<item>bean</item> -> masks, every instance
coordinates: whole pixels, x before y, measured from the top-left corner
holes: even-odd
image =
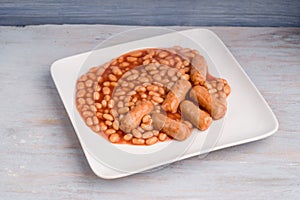
[[[117,132],[116,131],[115,129],[114,129],[108,129],[104,132],[109,135]]]
[[[95,116],[94,115],[93,120],[94,125],[95,125],[99,123],[99,119]]]
[[[187,60],[184,60],[183,63],[184,66],[187,66],[191,63]]]
[[[86,117],[90,117],[94,115],[93,114],[91,111],[84,111],[82,114],[82,116],[86,118]]]
[[[158,140],[158,138],[156,137],[150,137],[152,138],[148,138],[146,141],[147,146],[148,145],[152,145],[156,143]]]
[[[160,94],[159,93],[151,91],[149,91],[149,95],[152,96],[158,96],[159,98]]]
[[[104,106],[104,109],[107,105],[107,101],[103,99],[101,102],[103,108]]]
[[[113,94],[116,96],[120,96],[125,95],[126,92],[124,91],[120,91]]]
[[[123,136],[123,139],[126,141],[130,141],[132,138],[133,137],[132,134],[127,134]]]
[[[133,91],[128,92],[127,94],[129,97],[135,95],[136,93],[137,92],[133,90]]]
[[[182,62],[181,61],[176,63],[175,68],[180,69],[182,66]]]
[[[116,143],[120,141],[120,137],[119,134],[115,133],[114,133],[109,136],[109,140],[113,143]]]
[[[214,88],[213,88],[209,90],[210,95],[211,94],[216,92],[218,91]]]
[[[119,76],[122,75],[122,71],[116,66],[114,67],[112,67],[112,73]]]
[[[216,89],[220,91],[223,90],[224,86],[225,85],[221,82],[220,81],[217,85]]]
[[[77,84],[77,88],[78,90],[86,88],[85,87],[83,82],[78,82]]]
[[[155,102],[160,103],[161,103],[165,100],[164,99],[158,96],[153,96],[152,98]]]
[[[96,74],[98,75],[102,75],[105,70],[103,66],[101,69],[100,67]]]
[[[89,116],[86,120],[86,124],[89,126],[92,126],[93,124],[92,118],[90,117]]]
[[[111,109],[110,112],[111,115],[115,118],[117,118],[119,114],[118,113],[115,109]]]
[[[110,95],[105,95],[103,99],[108,102],[111,98]]]
[[[145,82],[143,83],[148,82],[149,82],[149,79],[145,77],[140,77],[139,80],[141,82]]]
[[[152,131],[154,136],[158,136],[159,135],[159,131],[158,130],[154,130]]]
[[[169,65],[169,61],[165,60],[162,59],[161,61],[160,59],[160,63],[163,65],[167,65],[168,66]]]
[[[100,123],[100,127],[102,131],[106,131],[107,130],[107,126],[102,122]]]
[[[137,145],[141,145],[145,143],[145,140],[143,139],[137,138],[133,138],[132,141],[133,144]]]
[[[129,88],[132,89],[133,89],[135,85],[134,84],[133,82],[130,82],[128,85]]]
[[[152,70],[154,71],[150,71],[149,74],[152,75],[159,73],[159,71],[157,70]]]
[[[133,136],[137,138],[141,138],[142,136],[141,132],[139,130],[135,129],[133,129],[132,132]]]
[[[113,108],[114,104],[114,99],[113,101],[112,99],[108,101],[107,107],[109,108]]]
[[[120,95],[119,100],[124,100],[125,98],[125,96],[121,96]]]
[[[103,94],[110,94],[110,88],[106,87],[103,87],[102,92],[103,90]]]
[[[169,61],[169,65],[172,66],[174,66],[175,62],[173,59],[170,59]]]
[[[90,110],[88,105],[78,105],[82,107],[81,111],[83,112],[84,111]]]
[[[133,62],[137,61],[137,58],[135,57],[130,57],[130,56],[125,59],[129,62]]]
[[[128,77],[127,78],[128,81],[131,81],[136,79],[136,77],[137,79],[139,75],[137,74],[133,74]]]
[[[103,84],[103,86],[108,87],[110,86],[110,82],[109,81],[105,81]]]
[[[94,92],[93,95],[94,100],[99,100],[100,96],[100,93],[98,92]]]
[[[95,105],[91,105],[90,108],[90,109],[92,112],[96,112],[97,110],[97,109]]]
[[[158,57],[163,58],[167,57],[169,54],[165,51],[163,51],[159,53],[158,56]]]
[[[165,90],[161,87],[159,87],[159,91],[158,89],[159,94],[164,95],[165,94]]]
[[[171,77],[175,76],[176,72],[176,70],[174,69],[169,69],[167,73],[169,77]]]
[[[122,108],[124,105],[123,101],[119,101],[117,105],[118,108]]]
[[[147,98],[147,94],[143,93],[140,94],[140,95],[142,99],[146,99]]]
[[[187,80],[191,79],[190,78],[190,75],[186,74],[185,74],[180,78]]]
[[[111,114],[103,114],[103,118],[110,121],[113,121],[114,118],[113,117]]]
[[[141,126],[141,128],[145,130],[145,131],[149,131],[153,130],[153,126],[151,125],[142,123]]]
[[[94,90],[98,92],[101,91],[101,87],[97,84],[99,83],[95,83],[98,85],[94,85]]]
[[[88,105],[92,105],[94,102],[94,100],[90,98],[87,98],[86,101]]]
[[[161,70],[159,74],[162,76],[160,77],[164,77],[166,75],[167,71],[168,70],[162,70],[162,72]]]
[[[142,118],[142,122],[146,124],[152,123],[151,122],[152,120],[150,115],[146,115]]]
[[[174,76],[170,79],[175,82],[178,80],[178,77],[176,76]]]
[[[143,63],[143,65],[148,65],[150,62],[149,58],[148,60],[144,60]]]
[[[143,132],[142,138],[145,139],[151,138],[153,136],[153,132],[152,131],[148,131],[144,133]]]
[[[101,112],[96,112],[96,115],[97,117],[102,119],[103,117],[103,113]]]
[[[110,121],[106,120],[105,123],[107,126],[112,126],[113,123]]]
[[[95,132],[99,132],[101,130],[99,125],[96,125],[92,127],[92,130]]]
[[[84,97],[86,93],[86,91],[84,90],[78,90],[77,93],[77,97],[80,97],[78,98],[83,97]]]
[[[146,88],[142,86],[138,86],[134,89],[138,92],[145,92],[146,90]]]
[[[85,81],[88,79],[87,75],[82,75],[79,80],[84,82]]]
[[[130,56],[137,57],[141,57],[143,53],[142,51],[136,51],[131,53],[130,52]]]
[[[155,74],[153,77],[154,80],[159,81],[161,80],[161,78],[160,74]]]
[[[115,75],[111,74],[110,75],[109,73],[108,78],[110,81],[115,81],[113,82],[117,81],[117,77]]]
[[[119,121],[117,120],[115,120],[112,125],[112,126],[115,130],[119,130]]]
[[[87,80],[85,83],[86,88],[87,87],[91,87],[93,85],[93,81],[91,80]]]
[[[134,103],[136,103],[138,100],[139,99],[135,96],[131,101]]]
[[[122,67],[126,67],[130,65],[128,62],[123,62],[118,66]]]
[[[96,76],[94,73],[89,73],[87,74],[90,79],[92,80],[96,80],[97,77]]]
[[[125,107],[118,109],[119,114],[124,114],[128,112],[129,110],[129,108],[128,107]]]
[[[160,141],[165,141],[167,139],[167,135],[164,133],[159,133],[158,138]]]
[[[148,87],[147,85],[147,90],[157,92],[155,91],[159,91],[157,90],[159,89],[158,86],[154,85],[149,85]]]

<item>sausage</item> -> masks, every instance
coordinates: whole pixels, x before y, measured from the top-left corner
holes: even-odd
[[[197,85],[199,86],[194,86],[191,90],[189,94],[190,98],[195,102],[199,104],[199,106],[206,110],[212,117],[212,118],[216,120],[222,118],[226,113],[227,109],[227,105],[226,98],[217,98],[210,95],[208,91],[205,87],[201,86]]]
[[[181,79],[174,84],[170,91],[167,95],[161,107],[166,111],[173,113],[176,113],[178,107],[180,103],[180,102],[184,100],[186,95],[190,89],[191,88],[191,84],[189,81],[182,79]]]
[[[156,113],[152,115],[152,120],[153,125],[157,130],[161,130],[170,136],[177,140],[182,141],[189,137],[191,134],[191,129],[187,128],[189,127],[183,123],[176,121],[164,115],[159,113]]]
[[[192,63],[192,68],[190,74],[191,80],[194,85],[204,85],[205,81],[206,81],[206,77],[208,69],[207,63],[206,62],[203,56],[196,54],[194,58],[192,60],[191,65]]]
[[[192,102],[187,100],[186,100],[182,102],[181,101],[180,108],[181,112],[184,118],[190,122],[202,131],[206,130],[210,125],[212,121],[212,119],[208,113],[202,110]]]
[[[194,86],[191,90],[189,94],[190,97],[193,101],[198,103],[200,107],[201,107],[207,111],[209,113],[211,113],[212,109],[212,97],[209,92],[205,87],[201,86],[197,85],[199,86]]]
[[[153,104],[149,101],[142,101],[141,103],[136,106],[123,117],[120,122],[120,126],[119,128],[123,131],[127,133],[131,132],[133,129],[137,127],[141,123],[142,117],[150,113],[153,109]]]

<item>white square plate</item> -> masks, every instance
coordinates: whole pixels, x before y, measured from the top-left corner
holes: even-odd
[[[102,178],[111,179],[125,176],[197,155],[224,148],[261,139],[269,136],[278,130],[278,121],[268,105],[257,89],[245,73],[239,64],[216,34],[206,29],[193,29],[179,32],[184,36],[191,39],[201,47],[200,52],[207,60],[210,71],[217,73],[228,81],[231,87],[232,91],[228,99],[228,109],[225,120],[214,121],[209,134],[195,130],[192,137],[183,142],[167,142],[149,146],[115,145],[110,143],[100,136],[94,133],[85,126],[74,107],[74,100],[75,86],[79,71],[92,52],[89,52],[61,59],[52,64],[51,69],[51,73],[56,86],[62,100],[90,165],[95,174]],[[138,48],[141,44],[145,47],[157,47],[157,43],[164,47],[168,47],[168,41],[176,39],[176,33],[169,33],[169,34],[127,43],[111,47],[104,48],[97,51],[103,62],[97,63],[87,63],[91,66],[101,64],[125,52]],[[211,133],[215,133],[223,129],[220,138],[216,138],[216,144],[208,144],[204,142]],[[159,151],[168,145],[167,151]],[[132,157],[131,152],[139,152]],[[188,148],[181,150],[189,143]],[[121,149],[117,154],[115,149]],[[177,153],[182,150],[182,154]],[[119,152],[128,152],[126,154]],[[107,164],[109,159],[110,164]],[[117,168],[121,166],[124,168]]]

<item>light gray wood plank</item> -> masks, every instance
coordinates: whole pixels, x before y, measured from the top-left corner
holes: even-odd
[[[300,126],[298,122],[300,117],[300,28],[273,28],[209,27],[217,33],[229,48],[261,92],[279,119],[280,127],[276,134],[264,140],[211,153],[204,159],[196,157],[175,163],[161,170],[136,175],[116,180],[103,180],[95,176],[89,167],[51,78],[49,70],[51,63],[60,58],[90,50],[96,45],[113,34],[130,29],[132,27],[120,26],[90,25],[70,25],[57,26],[0,27],[0,137],[0,187],[1,199],[149,199],[291,199],[300,199]],[[182,29],[185,27],[172,27],[176,29]]]
[[[296,0],[255,0],[249,1],[229,0],[225,1],[213,0],[204,0],[198,1],[192,0],[178,1],[166,0],[162,1],[156,0],[149,1],[133,0],[121,1],[123,0],[99,1],[95,0],[85,1],[71,0],[67,1],[41,0],[0,0],[0,25],[66,24],[108,24],[131,25],[153,25],[160,26],[171,25],[206,26],[285,26],[290,27],[292,26],[299,27],[300,23],[300,1]]]

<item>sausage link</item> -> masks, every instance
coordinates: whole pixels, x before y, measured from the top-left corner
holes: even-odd
[[[196,54],[194,58],[192,60],[191,65],[192,63],[192,68],[190,74],[191,80],[194,85],[202,85],[205,83],[206,79],[206,77],[208,69],[207,64],[203,56]]]
[[[167,95],[162,105],[162,109],[169,112],[174,113],[176,112],[180,102],[184,100],[187,93],[190,89],[191,88],[191,84],[189,81],[182,79],[178,81],[177,81],[171,89],[169,93]]]
[[[227,105],[226,98],[216,98],[209,94],[209,93],[206,88],[205,88],[201,86],[195,86],[191,89],[190,94],[190,98],[195,102],[199,103],[199,106],[206,110],[212,117],[212,118],[216,120],[222,118],[226,113],[227,109]]]
[[[177,140],[181,141],[186,139],[187,138],[191,135],[191,129],[187,128],[189,127],[183,123],[173,120],[164,115],[159,113],[156,113],[152,115],[153,122],[153,126],[158,130],[162,130],[164,132],[168,135],[172,137]]]
[[[144,116],[150,113],[153,109],[153,104],[149,101],[142,101],[141,103],[136,106],[123,117],[120,122],[120,126],[119,128],[125,132],[128,133],[130,132],[139,125],[143,117]]]
[[[181,101],[180,108],[181,112],[184,118],[190,122],[194,125],[199,129],[203,131],[207,129],[210,125],[212,121],[212,119],[208,113],[202,110],[192,102],[187,100],[186,100],[182,102]]]

